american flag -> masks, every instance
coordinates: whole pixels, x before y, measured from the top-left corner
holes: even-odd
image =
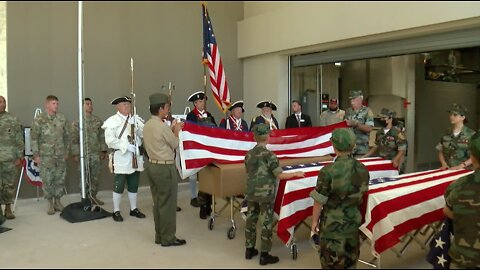
[[[427,261],[433,265],[433,269],[450,269],[450,263],[451,259],[448,253],[453,236],[453,222],[450,218],[446,217],[442,223],[440,230],[434,237],[431,241],[429,245],[430,249],[427,255]]]
[[[179,164],[179,172],[183,179],[198,172],[204,167],[214,162],[223,164],[242,163],[247,152],[256,145],[252,132],[237,131],[214,127],[202,126],[187,121],[179,135]],[[295,128],[282,130],[275,130],[271,132],[269,142],[267,148],[275,153],[278,158],[294,158],[323,156],[333,154],[333,148],[329,140],[334,129],[339,128],[346,127],[346,122],[341,122],[336,124],[324,127]]]
[[[25,156],[23,162],[24,169],[26,178],[29,183],[35,186],[37,186],[41,187],[42,185],[42,180],[40,176],[39,168],[36,166],[34,161],[31,157],[27,156]]]
[[[312,190],[316,187],[319,170],[332,162],[328,162],[312,163],[293,166],[287,166],[283,167],[285,172],[302,171],[306,174],[304,178],[296,178],[279,181],[278,189],[274,206],[274,211],[278,216],[277,234],[280,239],[288,245],[293,238],[295,226],[312,214],[313,204],[313,200],[309,195]],[[387,179],[389,177],[398,175],[398,169],[394,168],[391,161],[378,157],[371,158],[358,159],[368,170],[370,175],[370,179],[375,178]]]
[[[459,178],[474,173],[470,170],[443,170],[439,169],[407,174],[393,177],[396,181],[372,181],[369,186],[369,190],[365,195],[362,210],[364,214],[364,222],[359,229],[372,241],[372,254],[376,256],[400,242],[400,238],[410,232],[421,228],[425,225],[444,219],[443,208],[445,204],[444,195],[447,186]]]
[[[220,54],[214,33],[213,26],[206,7],[205,4],[202,4],[203,22],[203,56],[202,63],[208,65],[210,77],[210,83],[214,98],[216,103],[223,112],[228,110],[230,103],[230,95],[227,81]]]

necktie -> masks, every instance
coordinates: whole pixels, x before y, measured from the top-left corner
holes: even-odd
[[[300,115],[296,115],[298,126],[299,127],[301,127],[301,125],[300,122],[301,124],[300,119]]]

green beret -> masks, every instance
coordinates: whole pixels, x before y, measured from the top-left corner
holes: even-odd
[[[352,130],[348,128],[338,128],[333,131],[331,139],[330,139],[333,145],[333,147],[339,151],[346,152],[346,151],[350,151],[354,148],[356,138]]]
[[[254,126],[253,130],[252,130],[255,136],[264,136],[269,134],[270,132],[270,126],[264,123],[261,123]]]
[[[480,160],[480,132],[477,131],[471,138],[469,144],[469,149],[472,155],[478,160]]]
[[[454,103],[451,108],[451,109],[446,112],[449,112],[450,114],[454,113],[461,114],[459,115],[466,116],[467,111],[469,110],[461,105]]]
[[[396,114],[396,112],[388,110],[389,109],[383,108],[381,111],[380,115],[378,116],[383,117],[388,117],[395,118]]]
[[[351,90],[349,94],[349,99],[353,99],[355,98],[363,95],[362,90]]]
[[[159,93],[155,93],[149,96],[150,105],[165,104],[169,102],[169,99],[167,95],[165,94]]]

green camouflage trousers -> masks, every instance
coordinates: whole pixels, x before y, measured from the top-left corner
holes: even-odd
[[[261,227],[261,252],[270,252],[272,245],[272,240],[273,214],[274,214],[272,202],[262,202],[248,201],[248,207],[246,223],[245,228],[246,248],[254,248],[256,245],[256,232],[257,222],[260,215],[262,219]]]
[[[15,188],[15,184],[18,177],[19,168],[14,165],[13,161],[7,161],[5,162],[0,162],[0,204],[11,204],[13,203]]]
[[[360,249],[360,243],[358,237],[356,238],[338,239],[334,239],[320,238],[320,246],[319,255],[322,269],[355,269],[358,260]]]
[[[40,172],[40,176],[43,182],[42,187],[44,194],[45,199],[50,199],[56,197],[61,198],[65,193],[66,164],[63,154],[62,156],[45,156],[41,157],[41,162],[39,168]]]
[[[102,163],[100,159],[100,155],[94,154],[90,154],[85,159],[85,166],[87,169],[87,159],[88,157],[88,169],[85,175],[85,190],[87,194],[89,194],[91,189],[91,195],[95,197],[98,191],[98,183],[99,185],[98,175],[99,175]],[[79,186],[81,189],[81,180],[80,178]],[[77,169],[80,170],[80,164]]]

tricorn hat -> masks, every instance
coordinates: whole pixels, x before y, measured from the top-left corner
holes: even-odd
[[[232,111],[234,108],[238,107],[242,108],[242,112],[244,112],[244,108],[243,107],[244,103],[243,100],[239,100],[239,101],[234,102],[229,108],[228,110]]]
[[[266,101],[262,101],[258,103],[256,107],[259,108],[269,107],[273,110],[277,110],[277,107],[273,102],[269,101],[268,101],[264,100]]]
[[[131,104],[131,98],[127,96],[124,96],[116,98],[110,102],[112,103],[110,104],[115,105],[122,102],[130,102]]]
[[[187,100],[193,102],[197,101],[195,100],[199,100],[203,99],[207,100],[207,97],[203,91],[200,91],[196,92],[189,96]]]

